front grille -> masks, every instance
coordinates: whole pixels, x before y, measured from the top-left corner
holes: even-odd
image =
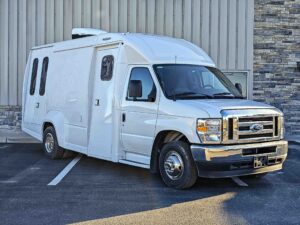
[[[238,129],[237,136],[238,134],[238,139],[249,139],[256,138],[273,137],[274,135],[274,124],[275,118],[273,117],[239,117],[238,120]],[[258,126],[262,129],[256,131],[251,128],[254,126]]]
[[[240,112],[234,111],[238,114],[230,114],[228,110],[223,117],[223,143],[232,143],[247,142],[264,141],[280,139],[281,121],[281,115],[274,113],[269,115],[267,114],[262,115],[262,114],[255,115],[252,111],[252,115],[243,114],[239,111]]]

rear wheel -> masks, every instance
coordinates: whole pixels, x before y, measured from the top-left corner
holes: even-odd
[[[52,159],[59,159],[63,157],[64,153],[64,149],[59,146],[58,143],[55,130],[54,127],[51,126],[46,128],[43,134],[43,149],[46,156]]]
[[[186,142],[177,141],[168,143],[163,147],[159,157],[159,167],[161,176],[165,184],[170,187],[178,189],[183,189],[188,188],[194,185],[197,179],[197,172],[195,164],[191,154],[189,146]]]

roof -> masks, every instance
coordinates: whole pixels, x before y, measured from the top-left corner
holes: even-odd
[[[215,67],[215,64],[209,56],[199,47],[183,39],[180,39],[163,36],[145,34],[135,33],[104,33],[99,35],[60,42],[53,44],[53,50],[54,52],[91,46],[96,46],[117,43],[124,43],[125,48],[131,48],[131,54],[137,54],[132,59],[136,59],[141,58],[140,62],[153,64],[158,63],[170,63],[193,64],[210,66]]]
[[[125,35],[125,39],[128,45],[130,45],[138,52],[142,55],[149,61],[153,63],[157,62],[174,63],[198,64],[216,67],[211,58],[199,47],[183,39],[172,38],[170,37],[153,35],[137,34],[132,34],[130,33]]]

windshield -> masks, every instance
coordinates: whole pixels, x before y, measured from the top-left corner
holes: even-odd
[[[178,99],[184,99],[207,98],[243,98],[238,90],[231,82],[222,72],[215,68],[196,65],[172,64],[160,64],[158,65],[154,65],[154,69],[156,73],[164,93],[167,98],[175,100]]]

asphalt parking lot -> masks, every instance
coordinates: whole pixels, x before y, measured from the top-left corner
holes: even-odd
[[[150,174],[147,170],[104,161],[83,156],[68,174],[59,182],[55,185],[47,185],[74,159],[52,160],[48,159],[43,155],[40,144],[0,144],[0,224],[68,224],[72,223],[95,224],[215,224],[300,224],[300,145],[290,144],[288,158],[282,171],[272,173],[259,180],[248,178],[241,178],[242,186],[230,179],[199,179],[196,185],[192,189],[181,191],[165,187],[159,176]]]

